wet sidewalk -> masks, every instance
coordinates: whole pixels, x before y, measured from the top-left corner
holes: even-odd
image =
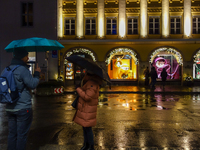
[[[200,86],[189,86],[171,85],[166,85],[163,89],[163,86],[157,84],[155,89],[150,88],[150,86],[111,86],[111,88],[110,90],[109,86],[102,87],[100,90],[100,93],[108,93],[112,94],[117,93],[139,93],[143,94],[148,93],[146,94],[155,93],[164,93],[171,94],[169,93],[186,94],[200,94]],[[75,86],[66,86],[65,89],[65,93],[75,93]]]

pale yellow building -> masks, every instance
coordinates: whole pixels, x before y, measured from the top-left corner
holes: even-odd
[[[163,68],[167,68],[168,78],[167,82],[171,84],[184,84],[186,77],[191,77],[196,84],[200,78],[200,58],[199,54],[200,46],[200,13],[199,0],[114,0],[57,0],[57,33],[59,41],[66,47],[59,52],[59,75],[63,77],[66,83],[79,79],[82,70],[75,68],[71,63],[66,61],[66,57],[73,55],[79,55],[97,61],[108,73],[113,84],[136,85],[144,82],[144,77],[143,72],[146,67],[154,66],[158,73],[160,79],[160,74]]]

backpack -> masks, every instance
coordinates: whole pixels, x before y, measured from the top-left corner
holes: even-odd
[[[14,78],[13,72],[16,68],[20,66],[21,65],[17,65],[11,69],[9,68],[11,67],[6,67],[4,71],[0,77],[0,103],[7,104],[11,104],[17,101],[19,98],[21,94],[22,93],[19,93],[17,88],[16,85]]]

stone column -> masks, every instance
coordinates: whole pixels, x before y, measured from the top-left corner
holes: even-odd
[[[98,0],[97,8],[98,6],[97,10],[98,8],[97,12],[98,10],[98,38],[103,38],[105,35],[105,31],[104,24],[105,26],[104,15],[105,17],[104,12],[104,7],[105,9],[104,4],[104,0]]]
[[[63,17],[62,19],[63,13],[63,7],[62,0],[58,0],[57,3],[57,37],[59,38],[63,37]]]
[[[77,0],[76,9],[76,23],[77,21],[76,26],[76,30],[77,38],[83,38],[83,32],[84,26],[83,28],[84,22],[84,9],[83,0]]]
[[[169,33],[170,35],[169,31],[170,27],[168,26],[170,25],[169,22],[170,18],[169,17],[169,0],[162,0],[162,37],[165,38],[169,37]]]
[[[188,38],[191,37],[191,31],[192,27],[190,26],[192,26],[191,17],[191,0],[184,0],[184,38]]]
[[[140,0],[140,18],[141,22],[140,27],[140,37],[142,38],[146,38],[147,36],[147,28],[148,30],[147,21],[148,23],[147,18],[147,0]]]
[[[118,30],[119,34],[119,38],[124,38],[126,35],[125,36],[126,32],[126,0],[119,0],[119,29]]]

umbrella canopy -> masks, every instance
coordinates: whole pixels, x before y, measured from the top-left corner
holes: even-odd
[[[89,59],[84,58],[76,55],[73,55],[66,58],[66,59],[71,62],[81,67],[82,68],[84,68],[92,72],[101,78],[109,83],[111,83],[110,81],[109,74],[108,76],[107,72],[105,72],[103,68],[102,68],[95,62]]]
[[[15,48],[20,50],[21,48],[25,49],[29,52],[44,52],[48,51],[59,50],[65,47],[57,41],[56,40],[52,40],[44,38],[33,37],[31,38],[23,39],[19,40],[15,40],[10,43],[5,49],[7,52],[13,52]]]

